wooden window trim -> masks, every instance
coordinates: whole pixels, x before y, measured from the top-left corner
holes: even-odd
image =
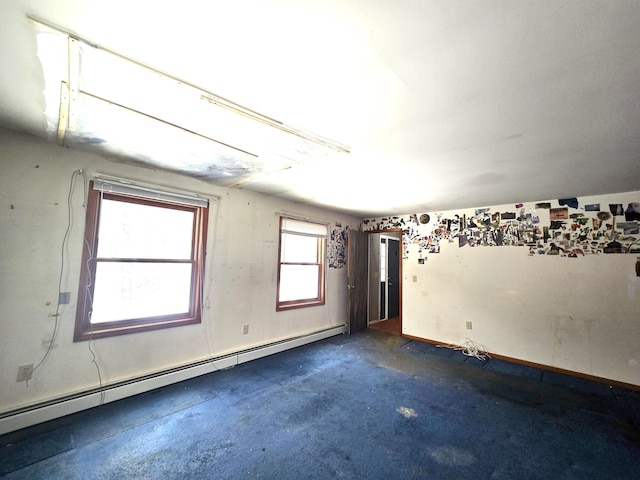
[[[180,326],[201,323],[202,293],[204,274],[204,264],[208,218],[208,207],[193,206],[117,193],[103,193],[93,188],[91,181],[87,202],[85,230],[74,335],[74,342]],[[99,262],[175,263],[189,263],[193,264],[189,312],[179,314],[141,318],[91,324],[89,316],[95,281],[96,267]],[[98,243],[97,235],[99,224],[101,198],[164,208],[169,208],[194,212],[191,260],[164,259],[107,258],[103,259],[96,258]]]
[[[282,262],[282,255],[283,229],[283,222],[286,217],[281,216],[279,224],[278,264],[277,279],[276,306],[276,311],[283,311],[316,306],[325,305],[326,289],[326,261],[327,237],[317,237],[317,252],[318,258],[316,263],[302,262]],[[297,265],[318,266],[319,270],[318,281],[318,296],[312,298],[283,301],[279,300],[281,280],[281,265]],[[308,223],[317,223],[319,222],[305,221]]]

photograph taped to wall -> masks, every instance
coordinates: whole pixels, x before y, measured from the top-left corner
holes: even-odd
[[[609,210],[613,216],[620,216],[624,214],[623,204],[609,204]]]
[[[524,232],[524,241],[527,245],[534,246],[535,246],[537,242],[537,238],[534,231],[533,230],[529,230]]]
[[[403,217],[408,222],[403,231],[403,242],[405,246],[416,243],[424,253],[438,253],[441,242],[457,243],[458,247],[527,246],[530,254],[548,254],[574,258],[581,256],[606,252],[631,253],[635,250],[640,250],[640,239],[634,221],[616,223],[610,211],[594,210],[609,203],[588,203],[590,211],[571,211],[567,206],[548,209],[550,216],[542,213],[539,217],[532,205],[544,209],[550,202],[525,204],[517,212],[501,211],[505,206],[473,209],[471,215],[460,212],[432,213],[431,217],[437,224],[424,225],[420,223],[420,214],[413,214]],[[611,203],[616,213],[620,212],[619,205],[629,211],[631,216],[635,215],[636,206],[633,201],[628,203]],[[371,229],[383,222],[390,223],[388,217],[363,222]],[[550,248],[550,242],[554,242],[554,248]],[[394,222],[398,221],[397,217],[393,217]],[[627,214],[623,208],[622,215]]]
[[[540,223],[540,219],[538,215],[535,215],[531,213],[527,213],[526,216],[526,221],[527,225],[531,225],[538,224]]]
[[[336,222],[334,227],[331,228],[329,240],[327,248],[327,259],[329,268],[333,268],[337,269],[342,268],[346,265],[346,252],[348,233],[348,226],[343,228],[341,223]]]
[[[629,203],[625,212],[625,220],[628,221],[635,221],[640,220],[640,202],[633,202]]]
[[[549,229],[552,230],[558,230],[562,229],[565,224],[566,226],[566,222],[562,221],[554,220],[553,219],[550,223]]]
[[[624,235],[636,235],[640,233],[640,225],[638,222],[635,221],[631,222],[622,222],[617,224],[615,228],[623,230]]]
[[[567,219],[569,218],[568,209],[569,208],[563,207],[561,208],[551,208],[549,211],[549,215],[551,220],[560,220]]]
[[[576,209],[579,207],[579,203],[577,198],[573,197],[571,198],[567,198],[559,199],[558,201],[560,206],[564,205]]]
[[[549,202],[539,202],[541,203],[536,203],[535,206],[536,209],[550,209],[551,207],[551,203]]]
[[[600,209],[600,204],[586,204],[584,208],[585,208],[585,211],[599,211]]]

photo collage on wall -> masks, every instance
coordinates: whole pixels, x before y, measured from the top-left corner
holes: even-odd
[[[343,228],[340,223],[336,222],[334,226],[331,226],[329,239],[327,247],[327,259],[329,268],[334,268],[338,269],[344,267],[346,262],[346,248],[348,232],[348,226]]]
[[[409,245],[419,245],[419,253],[440,253],[441,242],[456,243],[461,248],[496,246],[519,246],[528,248],[529,255],[555,255],[574,258],[585,255],[623,253],[640,254],[640,202],[579,205],[578,198],[567,198],[552,202],[533,203],[525,205],[521,203],[505,211],[494,211],[490,208],[478,208],[471,214],[416,214],[400,217],[396,216],[365,220],[363,224],[364,230],[376,230],[401,229],[403,233],[403,250],[406,258]]]

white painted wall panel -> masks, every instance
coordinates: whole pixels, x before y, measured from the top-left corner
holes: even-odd
[[[440,241],[440,253],[421,255],[427,259],[424,264],[418,264],[420,245],[411,241],[407,243],[403,265],[403,333],[447,344],[461,344],[467,338],[484,345],[490,351],[500,355],[636,385],[640,385],[640,280],[634,271],[638,254],[593,254],[574,258],[550,255],[530,254],[527,246],[458,246],[458,238]],[[610,203],[622,203],[626,209],[628,203],[640,201],[640,192],[579,198],[580,205],[600,203],[602,211],[608,211]],[[474,216],[475,209],[431,213],[429,225],[418,225],[419,237],[431,234],[437,224],[437,217]],[[512,204],[489,207],[491,213],[521,210]],[[537,209],[541,226],[549,223],[549,210]],[[535,207],[535,203],[524,203],[526,212]],[[472,330],[466,329],[466,321],[472,321]],[[616,221],[624,223],[624,217],[618,216]],[[572,213],[580,210],[568,209]]]
[[[65,256],[62,290],[71,292],[71,303],[61,307],[60,328],[51,355],[29,382],[16,382],[17,365],[39,362],[46,349],[43,343],[51,338],[58,291],[62,241],[67,225],[67,197],[72,171],[83,168],[90,178],[99,173],[221,197],[212,206],[209,224],[204,316],[202,324],[95,340],[92,344],[104,383],[111,383],[345,324],[347,319],[346,269],[327,269],[327,305],[285,312],[275,312],[277,270],[278,218],[275,212],[284,211],[324,220],[331,226],[338,222],[353,229],[360,222],[356,218],[242,190],[217,187],[201,181],[160,171],[139,168],[109,161],[97,156],[58,147],[33,138],[0,130],[0,263],[2,270],[0,299],[0,413],[46,400],[97,387],[98,379],[88,342],[72,343],[84,227],[83,188],[78,184],[72,197],[73,223]],[[243,336],[242,327],[249,324],[249,333]]]

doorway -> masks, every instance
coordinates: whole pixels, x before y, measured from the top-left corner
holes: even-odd
[[[369,234],[369,263],[368,324],[369,328],[380,330],[397,335],[401,335],[400,303],[401,299],[401,241],[400,232],[384,232]]]

